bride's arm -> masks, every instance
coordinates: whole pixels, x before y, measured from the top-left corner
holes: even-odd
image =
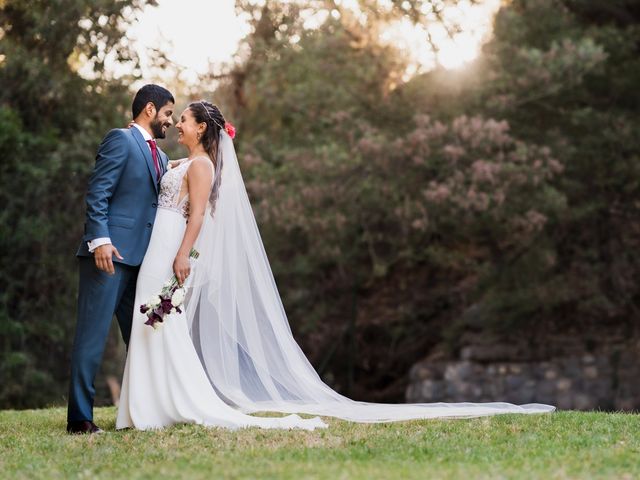
[[[190,163],[187,173],[187,180],[189,195],[189,219],[181,245],[178,251],[173,264],[173,269],[177,279],[182,286],[190,272],[189,254],[198,236],[204,220],[204,217],[212,183],[213,177],[211,162],[208,158],[197,158]]]

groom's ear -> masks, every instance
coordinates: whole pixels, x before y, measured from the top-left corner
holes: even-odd
[[[156,115],[156,108],[154,103],[152,102],[147,102],[147,103],[144,108],[143,111],[149,118],[154,118]]]

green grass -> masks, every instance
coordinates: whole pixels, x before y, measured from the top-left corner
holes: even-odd
[[[640,417],[635,414],[563,412],[540,415],[510,415],[464,420],[428,420],[382,424],[358,424],[329,419],[330,428],[313,432],[246,429],[233,432],[215,428],[181,425],[157,432],[114,431],[115,408],[96,409],[96,423],[109,432],[96,436],[70,436],[65,433],[65,410],[60,407],[46,410],[0,411],[0,478],[207,478],[329,478],[333,480],[345,478],[398,478],[493,479],[640,478]]]

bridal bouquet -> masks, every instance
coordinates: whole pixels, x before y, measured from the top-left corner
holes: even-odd
[[[184,287],[180,286],[176,277],[175,273],[163,286],[159,294],[153,296],[147,303],[140,306],[140,312],[146,315],[148,318],[145,324],[157,329],[164,320],[165,315],[176,313],[183,313],[180,308],[183,304],[186,293]],[[192,248],[189,255],[189,258],[197,259],[199,255],[198,251]]]

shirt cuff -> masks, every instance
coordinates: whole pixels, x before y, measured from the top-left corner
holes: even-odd
[[[111,241],[109,237],[100,237],[87,242],[89,252],[93,254],[94,250],[100,246],[107,244],[111,244]]]

